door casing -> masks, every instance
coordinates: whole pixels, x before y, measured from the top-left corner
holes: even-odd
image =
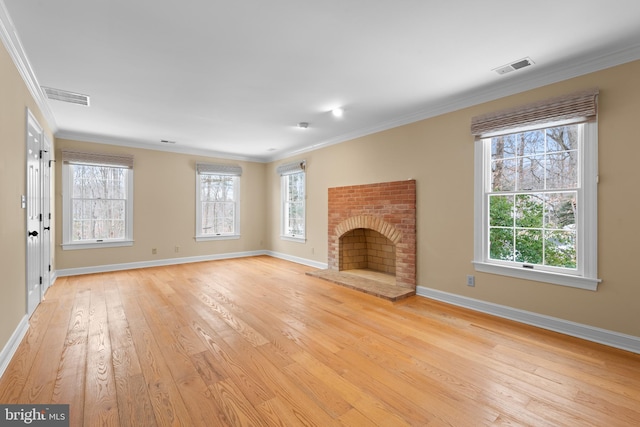
[[[44,293],[50,284],[51,245],[50,220],[50,154],[51,145],[49,141],[45,140],[43,129],[29,109],[27,109],[26,122],[26,204],[26,299],[27,315],[31,316],[44,297]]]

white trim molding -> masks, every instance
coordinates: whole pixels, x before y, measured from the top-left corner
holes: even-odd
[[[640,354],[640,338],[544,315],[479,300],[424,287],[418,286],[416,295],[469,309],[575,337]],[[260,251],[242,252],[149,261],[58,270],[54,274],[54,278],[69,276],[152,267],[207,261],[265,255],[320,269],[328,268],[326,263],[320,262],[273,251],[262,250]],[[18,344],[26,332],[25,328],[20,334],[16,332],[0,355],[0,374],[5,367],[3,363],[6,357],[5,352],[9,351],[11,356],[15,350],[7,350],[16,339]],[[29,328],[25,316],[24,322],[27,323],[24,327]],[[21,330],[20,326],[17,331]]]
[[[281,253],[270,251],[265,251],[266,255],[300,264],[320,269],[327,269],[329,264],[303,258]]]
[[[0,379],[5,371],[18,348],[19,345],[26,334],[29,328],[28,316],[25,314],[19,323],[17,327],[3,349],[0,352]]]
[[[474,258],[472,263],[476,271],[595,291],[601,281],[597,276],[597,231],[598,153],[598,128],[596,122],[580,122],[575,125],[578,132],[578,169],[581,173],[577,177],[577,185],[573,190],[578,201],[576,217],[580,219],[576,223],[576,268],[566,268],[559,266],[535,265],[509,260],[490,259],[490,230],[489,197],[497,195],[512,197],[512,193],[527,194],[529,190],[507,191],[496,191],[491,188],[491,139],[482,137],[475,140],[474,145]],[[518,109],[521,113],[541,104],[529,104]],[[513,135],[521,131],[514,129],[505,131]],[[558,98],[542,101],[552,105]],[[477,116],[474,120],[479,119],[477,123],[482,123],[483,116]],[[596,109],[595,100],[587,106]],[[557,123],[550,123],[548,128],[556,127]],[[590,96],[595,97],[594,92],[590,91]],[[545,191],[543,188],[532,191]],[[556,114],[554,109],[551,113]]]
[[[58,130],[55,118],[53,113],[49,106],[44,93],[40,86],[23,47],[16,30],[4,3],[4,1],[0,1],[0,40],[4,45],[29,91],[46,121],[53,134]]]
[[[482,272],[534,281],[543,282],[593,291],[597,291],[601,279],[586,277],[575,276],[567,274],[550,273],[550,272],[492,264],[479,261],[473,261],[474,269],[479,272]]]
[[[333,145],[390,129],[463,109],[566,80],[627,63],[640,59],[640,43],[636,42],[616,49],[605,48],[554,66],[543,67],[539,66],[509,81],[499,80],[485,86],[437,99],[432,99],[420,110],[406,115],[381,122],[369,128],[363,128],[321,141],[309,146],[277,153],[273,156],[264,158],[263,162],[272,162],[296,155],[300,155]]]
[[[417,295],[469,309],[545,329],[605,345],[640,354],[640,337],[633,336],[561,319],[488,302],[424,287],[417,286]]]
[[[227,253],[199,256],[176,258],[126,263],[74,268],[57,270],[56,277],[63,277],[107,272],[128,270],[152,267],[183,264],[216,260],[238,258],[265,255],[267,251],[254,251]]]
[[[85,267],[56,270],[53,274],[55,278],[80,275],[145,268],[172,265],[209,261],[257,256],[265,255],[320,269],[327,269],[327,264],[307,259],[276,252],[264,250],[254,251],[228,253],[200,256],[164,259],[160,260],[146,261]]]

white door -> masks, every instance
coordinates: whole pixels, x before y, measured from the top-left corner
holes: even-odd
[[[43,278],[41,293],[43,298],[51,282],[51,246],[52,242],[51,227],[51,144],[45,136],[44,138],[41,153],[40,164],[40,168],[42,179],[41,189],[42,233],[41,243],[42,251],[42,258],[41,274]]]
[[[27,115],[27,133],[26,144],[27,152],[26,167],[27,171],[26,182],[27,187],[26,202],[26,226],[27,230],[26,243],[26,259],[27,313],[30,316],[42,299],[42,249],[41,244],[42,240],[41,201],[41,190],[42,180],[40,172],[40,153],[42,145],[42,129],[28,110]]]

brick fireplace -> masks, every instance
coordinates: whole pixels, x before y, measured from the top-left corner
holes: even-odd
[[[330,280],[338,282],[336,272],[348,272],[352,269],[374,271],[382,274],[394,276],[395,280],[385,280],[388,287],[392,287],[390,295],[404,295],[415,294],[416,282],[416,180],[409,180],[362,185],[328,188],[328,267]],[[376,291],[368,293],[380,294]]]

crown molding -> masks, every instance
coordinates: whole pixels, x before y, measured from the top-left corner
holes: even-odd
[[[58,131],[55,118],[52,111],[49,106],[46,98],[39,84],[18,36],[14,25],[5,6],[4,1],[0,0],[0,39],[4,45],[35,102],[46,120],[48,126],[54,134]]]
[[[192,155],[231,160],[265,163],[265,159],[257,156],[243,156],[211,150],[201,149],[190,147],[185,147],[177,145],[167,144],[160,145],[144,141],[125,138],[112,137],[87,133],[60,130],[55,134],[56,139],[66,139],[76,141],[119,146],[142,149]]]
[[[640,42],[613,50],[603,50],[572,58],[556,66],[538,67],[525,70],[517,77],[507,80],[503,78],[483,87],[445,98],[430,101],[419,111],[383,122],[375,126],[361,129],[319,142],[306,147],[285,152],[269,158],[268,161],[274,161],[348,141],[354,139],[452,112],[548,85],[620,65],[640,59]]]
[[[269,163],[334,145],[369,135],[495,100],[609,68],[640,59],[640,42],[614,50],[606,50],[572,58],[557,66],[539,67],[524,71],[517,77],[509,80],[499,79],[489,85],[449,97],[430,101],[420,111],[379,123],[375,126],[359,129],[300,148],[285,151],[273,156],[241,156],[209,150],[175,146],[160,146],[144,142],[134,142],[130,140],[75,132],[59,131],[55,137],[75,140],[124,146],[185,154],[199,155],[224,159]]]
[[[80,133],[60,131],[55,137],[91,142],[102,143],[186,154],[199,155],[233,160],[269,163],[334,145],[369,135],[477,105],[595,72],[640,59],[640,42],[614,50],[605,50],[573,58],[557,66],[539,67],[524,71],[517,77],[509,80],[499,79],[489,85],[449,97],[430,101],[420,111],[380,123],[375,126],[359,129],[300,148],[285,151],[273,156],[241,156],[210,150],[171,146],[159,146],[144,142],[133,142],[128,139],[120,139]]]
[[[182,147],[159,146],[147,142],[66,131],[59,131],[52,111],[29,62],[3,0],[0,0],[0,37],[36,103],[40,109],[53,133],[60,138],[171,152],[237,160],[267,163],[319,149],[455,111],[594,72],[640,59],[640,43],[636,43],[616,49],[604,49],[568,59],[561,64],[546,67],[538,66],[527,69],[510,79],[499,79],[486,86],[444,98],[429,101],[419,111],[383,122],[371,127],[363,128],[349,132],[296,149],[284,151],[273,156],[242,156],[210,150]]]

